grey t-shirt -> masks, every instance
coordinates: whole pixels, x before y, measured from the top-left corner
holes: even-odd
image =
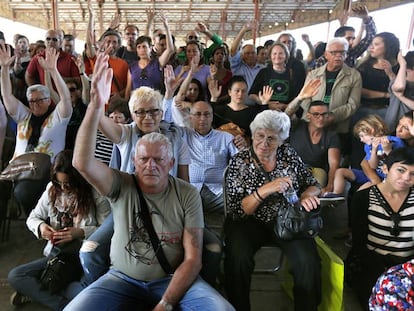
[[[113,268],[131,277],[139,280],[148,281],[164,277],[166,275],[159,263],[153,248],[148,234],[139,215],[140,207],[138,194],[131,175],[114,170],[114,181],[111,191],[108,195],[112,206],[114,221],[114,233],[112,238],[110,255]],[[180,265],[184,257],[184,249],[182,243],[184,228],[204,228],[201,198],[197,190],[188,183],[169,175],[168,186],[164,192],[157,194],[144,194],[155,230],[159,238],[161,245],[170,264],[174,269]]]

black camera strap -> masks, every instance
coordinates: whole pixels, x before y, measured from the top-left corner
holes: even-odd
[[[151,243],[158,260],[165,273],[170,274],[174,272],[165,255],[162,247],[158,237],[155,231],[149,212],[148,206],[146,202],[142,192],[137,182],[135,175],[132,174],[132,177],[137,190],[140,202],[141,210],[141,216],[145,227],[150,237]]]

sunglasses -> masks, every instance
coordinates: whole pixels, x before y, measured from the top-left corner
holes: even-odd
[[[193,40],[198,41],[199,37],[197,36],[193,36],[192,35],[188,36],[188,38],[189,40]]]
[[[70,87],[69,90],[70,92],[74,92],[78,90],[76,87]]]
[[[46,41],[51,41],[56,42],[60,39],[53,37],[48,37],[47,36]]]
[[[145,69],[142,69],[140,75],[139,79],[140,78],[142,80],[147,80],[148,78],[147,74]]]
[[[399,226],[400,219],[400,215],[398,214],[393,213],[392,215],[391,213],[391,220],[393,221],[393,225],[390,229],[390,234],[395,237],[396,237],[400,234],[401,230],[401,228]]]

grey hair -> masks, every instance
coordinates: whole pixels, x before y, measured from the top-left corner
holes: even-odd
[[[136,105],[141,102],[150,102],[155,103],[156,107],[160,109],[162,109],[162,96],[159,91],[153,89],[149,87],[143,86],[132,92],[128,105],[132,116],[133,112],[134,113]]]
[[[152,143],[158,143],[163,145],[167,147],[167,154],[171,160],[173,157],[173,149],[172,144],[168,137],[160,133],[156,132],[151,132],[141,137],[138,141],[136,145],[135,154],[137,154],[138,147],[141,143],[145,142]]]
[[[249,126],[253,136],[257,129],[267,129],[276,131],[280,141],[283,142],[289,137],[290,125],[290,118],[283,112],[272,110],[266,110],[256,115],[256,116]]]
[[[36,84],[32,85],[27,88],[26,95],[27,99],[29,99],[29,96],[34,92],[40,92],[42,95],[42,97],[49,98],[50,98],[50,90],[45,86],[41,84]]]
[[[327,51],[331,45],[336,44],[341,44],[343,45],[345,50],[348,51],[349,47],[349,43],[348,42],[345,38],[341,37],[337,37],[330,39],[327,44],[326,49]]]

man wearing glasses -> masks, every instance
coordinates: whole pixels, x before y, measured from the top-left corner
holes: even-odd
[[[57,69],[60,74],[63,78],[75,78],[80,80],[80,76],[78,68],[76,64],[73,60],[72,55],[67,53],[62,50],[63,36],[63,32],[55,30],[48,30],[45,37],[46,47],[53,48],[60,53],[57,62]],[[45,73],[42,67],[39,62],[39,58],[45,58],[45,52],[42,52],[31,59],[25,74],[25,79],[28,86],[35,84],[41,84],[45,85]]]
[[[326,126],[335,131],[339,136],[343,153],[348,154],[350,150],[349,125],[351,116],[355,113],[360,104],[362,82],[360,74],[356,69],[348,67],[344,62],[346,58],[349,45],[347,41],[343,38],[333,38],[328,43],[325,52],[325,57],[328,61],[325,65],[310,72],[307,76],[305,86],[309,81],[316,80],[320,80],[321,84],[316,95],[303,100],[301,105],[304,110],[303,119],[309,118],[307,112],[312,101],[321,100],[328,106],[329,114],[326,118]]]
[[[289,136],[290,145],[296,150],[306,166],[308,166],[314,176],[322,186],[321,193],[332,192],[335,173],[340,164],[340,143],[337,134],[333,131],[327,128],[327,122],[329,115],[328,105],[319,100],[311,102],[307,112],[307,116],[308,122],[301,120],[297,120],[297,122],[292,122],[291,132]]]
[[[12,95],[12,91],[11,82],[9,78],[9,70],[14,58],[10,56],[10,51],[4,44],[0,46],[1,86],[1,92],[3,96],[4,104],[8,113],[17,124],[16,146],[14,153],[14,158],[27,152],[38,152],[50,155],[52,163],[56,155],[65,148],[65,135],[69,121],[73,112],[71,101],[70,93],[62,77],[57,70],[56,64],[59,54],[57,50],[51,47],[47,47],[44,54],[46,58],[39,58],[39,63],[42,67],[42,69],[48,72],[54,82],[59,95],[60,100],[56,106],[51,105],[50,91],[46,86],[38,84],[30,86],[27,91],[27,99],[29,104],[29,108]],[[23,180],[16,183],[14,187],[14,191],[19,202],[23,207],[27,214],[32,210],[44,189],[48,181],[37,181]]]

